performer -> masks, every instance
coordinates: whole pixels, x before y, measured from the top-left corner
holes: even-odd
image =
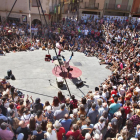
[[[64,49],[64,35],[61,37],[60,35],[59,38],[60,36],[60,40],[59,45],[57,41],[56,46],[59,50],[58,56],[59,54],[60,56],[61,51],[65,50]]]
[[[62,37],[60,35],[60,45],[61,43],[64,48],[64,39],[65,41],[64,36],[63,34]]]
[[[69,63],[72,58],[73,54],[73,51],[68,61],[66,61],[64,56],[62,56],[64,63],[64,65],[68,72],[67,71],[67,76],[68,78],[69,71],[73,71],[73,68],[70,68]]]

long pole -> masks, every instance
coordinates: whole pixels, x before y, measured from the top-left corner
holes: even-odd
[[[64,73],[64,72],[61,66],[60,59],[59,61],[57,53],[56,48],[54,43],[54,48],[57,58],[58,61],[62,72]],[[42,6],[40,0],[39,1],[39,3],[41,7],[43,15],[45,20],[46,25],[47,27],[47,22],[45,17],[44,12],[42,8]],[[66,80],[64,76],[64,80],[66,84],[70,97],[71,97],[71,93]],[[52,36],[51,37],[52,39]]]
[[[61,66],[60,59],[59,61],[57,53],[56,48],[54,43],[54,48],[57,58],[58,61],[62,72],[63,74],[64,72]],[[71,97],[71,93],[69,87],[65,78],[64,76],[64,80],[66,84],[70,97]]]
[[[41,0],[38,0],[40,6],[43,14],[46,25],[47,27],[47,22],[45,16],[42,6],[41,2],[39,1]]]
[[[36,1],[38,9],[41,22],[42,22],[40,11],[39,6],[39,1],[37,0]]]
[[[32,36],[31,27],[31,1],[29,0],[29,12],[30,24],[30,40],[32,40]]]
[[[18,0],[15,0],[15,1],[7,17],[7,20],[10,15],[17,1]]]

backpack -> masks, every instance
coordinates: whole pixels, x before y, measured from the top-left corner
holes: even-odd
[[[68,112],[70,112],[70,106],[71,104],[67,105],[65,106],[67,107],[65,107]]]

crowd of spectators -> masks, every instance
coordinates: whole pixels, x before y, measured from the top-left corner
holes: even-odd
[[[0,81],[0,138],[3,140],[43,140],[41,139],[50,140],[109,140],[113,139],[118,140],[131,140],[136,139],[140,140],[140,100],[139,102],[140,94],[140,72],[139,68],[140,62],[140,48],[139,50],[140,42],[139,33],[136,29],[138,23],[136,22],[132,24],[127,20],[122,20],[107,21],[103,19],[98,20],[90,17],[85,20],[73,21],[68,19],[63,23],[55,23],[50,27],[45,28],[40,25],[36,25],[32,26],[32,37],[33,41],[29,40],[30,34],[29,27],[25,25],[8,24],[5,26],[1,26],[1,52],[5,54],[11,51],[19,51],[34,50],[44,46],[50,49],[54,48],[55,43],[59,41],[59,36],[64,35],[64,50],[78,51],[83,53],[87,56],[95,56],[100,60],[100,64],[107,64],[106,68],[112,70],[112,75],[107,78],[102,84],[95,88],[95,91],[89,91],[86,96],[76,100],[74,95],[69,98],[65,97],[60,90],[57,96],[53,98],[53,102],[47,101],[44,104],[39,97],[35,101],[27,95],[25,97],[9,83],[5,78]]]

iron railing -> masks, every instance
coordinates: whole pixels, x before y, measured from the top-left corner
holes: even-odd
[[[123,11],[130,12],[131,6],[125,5],[123,5],[119,4],[121,5],[117,4],[106,3],[105,6],[105,10],[112,10]]]

